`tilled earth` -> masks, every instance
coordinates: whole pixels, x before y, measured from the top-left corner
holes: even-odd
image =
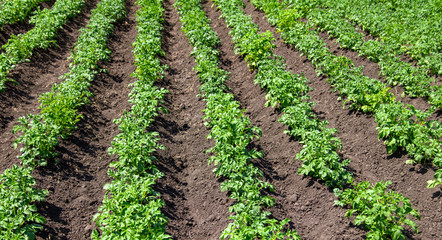
[[[165,106],[170,113],[160,114],[151,130],[160,132],[161,142],[168,150],[159,150],[156,154],[159,169],[166,174],[156,186],[166,204],[163,211],[169,220],[166,231],[176,239],[217,239],[230,222],[228,209],[232,202],[228,197],[228,193],[219,191],[222,179],[217,179],[212,172],[214,166],[206,164],[209,155],[204,152],[215,144],[207,136],[209,131],[203,124],[203,112],[206,103],[198,97],[200,83],[194,71],[195,61],[190,55],[192,48],[181,29],[178,13],[172,6],[174,0],[165,0],[165,29],[163,35],[163,49],[167,55],[160,60],[169,66],[165,78],[156,84],[171,91],[165,97]],[[120,117],[125,109],[130,109],[128,84],[136,80],[130,76],[134,69],[131,43],[135,41],[136,31],[135,13],[137,9],[134,0],[128,0],[126,5],[128,13],[126,18],[117,24],[108,46],[112,53],[111,59],[99,65],[108,71],[97,76],[91,87],[93,95],[90,105],[84,107],[79,111],[84,117],[78,124],[78,129],[55,150],[60,154],[46,167],[37,169],[32,173],[37,180],[37,187],[50,190],[46,202],[38,204],[39,213],[47,219],[44,230],[38,233],[38,239],[88,239],[95,225],[92,221],[105,193],[103,185],[111,180],[107,177],[108,164],[116,158],[107,153],[113,137],[118,134],[118,127],[111,121]],[[291,218],[289,228],[296,229],[303,239],[364,239],[366,232],[363,228],[353,225],[353,219],[344,217],[346,209],[332,205],[335,199],[331,189],[327,188],[323,182],[296,174],[301,163],[294,158],[303,145],[283,133],[285,126],[277,121],[282,114],[273,108],[265,107],[265,91],[253,83],[255,73],[250,71],[242,58],[234,54],[229,30],[211,1],[204,1],[203,5],[207,15],[212,21],[211,25],[221,39],[221,67],[231,73],[228,85],[254,125],[262,129],[263,135],[259,141],[255,141],[249,146],[263,151],[265,157],[253,161],[264,173],[266,180],[275,186],[275,192],[267,193],[276,199],[276,205],[269,209],[275,219]],[[343,144],[342,157],[351,159],[350,169],[356,177],[356,181],[378,182],[384,180],[392,181],[390,188],[411,199],[413,206],[418,209],[422,219],[416,221],[419,226],[419,234],[406,231],[409,239],[438,239],[442,234],[442,201],[440,188],[426,189],[426,181],[432,178],[434,171],[430,166],[414,166],[405,164],[408,156],[401,152],[389,157],[382,142],[378,140],[373,116],[345,109],[325,78],[317,76],[311,63],[296,50],[282,42],[274,27],[269,25],[263,13],[256,10],[246,0],[246,11],[260,27],[261,31],[272,31],[276,39],[276,53],[286,59],[289,70],[297,74],[304,74],[310,81],[312,101],[317,103],[314,109],[319,118],[330,122],[330,127],[338,128],[338,136]],[[12,143],[17,136],[12,134],[12,129],[18,118],[29,113],[38,113],[38,96],[50,90],[52,84],[60,82],[59,76],[68,71],[68,56],[79,34],[78,30],[87,24],[91,11],[99,1],[90,0],[82,13],[68,23],[59,33],[58,45],[46,50],[38,50],[29,62],[18,65],[11,75],[17,83],[8,83],[5,92],[0,93],[0,171],[18,163],[19,151],[12,148]],[[326,33],[320,33],[335,54],[348,56],[358,66],[365,66],[364,73],[373,78],[378,78],[378,66],[354,52],[340,49]],[[32,27],[26,23],[5,27],[0,33],[0,43],[5,44],[10,35],[24,32]],[[400,99],[401,89],[397,87],[392,90],[402,102],[411,103],[420,109],[427,109],[428,105],[423,99]],[[51,4],[44,3],[39,6],[49,8]],[[432,116],[440,122],[441,116]]]

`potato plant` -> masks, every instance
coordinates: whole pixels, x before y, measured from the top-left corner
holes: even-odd
[[[49,0],[12,0],[10,1],[6,1],[0,5],[0,28],[6,24],[13,24],[17,22],[23,22],[31,13],[33,9],[37,7],[39,3]]]
[[[354,0],[348,1],[339,0],[337,1],[325,0],[318,1],[320,8],[333,9],[339,16],[359,25],[362,29],[367,31],[373,36],[378,37],[394,49],[399,54],[407,54],[412,58],[417,60],[418,64],[428,69],[434,74],[442,75],[442,43],[440,39],[440,27],[442,22],[441,11],[441,6],[439,1],[423,0],[386,1]]]
[[[48,194],[48,190],[40,190],[33,187],[36,183],[35,179],[31,175],[32,168],[22,167],[15,165],[10,169],[6,169],[0,176],[0,239],[35,239],[35,233],[44,227],[40,224],[44,224],[47,221],[37,213],[37,207],[33,204],[36,202],[43,201]]]
[[[428,183],[428,188],[433,188],[437,186],[438,185],[442,185],[442,169],[438,169],[435,174],[433,180],[429,180]]]
[[[328,186],[341,188],[351,180],[353,176],[344,168],[350,162],[346,160],[342,161],[337,153],[341,147],[340,140],[335,137],[336,129],[327,127],[328,122],[318,120],[312,110],[313,102],[309,102],[310,97],[308,93],[311,89],[307,84],[308,80],[304,77],[293,74],[286,70],[286,66],[283,59],[272,52],[274,45],[270,42],[273,38],[270,32],[259,34],[258,26],[252,22],[250,17],[246,15],[238,6],[242,5],[243,1],[214,1],[223,14],[228,26],[232,28],[230,32],[238,54],[244,55],[248,62],[254,63],[249,65],[252,70],[255,65],[258,70],[254,81],[267,91],[266,97],[267,101],[266,105],[280,108],[284,114],[279,121],[289,126],[287,133],[303,142],[304,148],[296,157],[304,163],[297,171],[302,174],[320,178],[325,181]],[[253,53],[258,50],[259,54]]]
[[[24,166],[43,166],[47,164],[47,160],[55,156],[54,147],[58,145],[60,138],[65,139],[70,135],[76,124],[82,117],[76,110],[81,106],[88,103],[88,97],[92,96],[88,89],[90,83],[99,71],[98,66],[98,62],[109,58],[110,51],[106,46],[108,39],[113,29],[114,23],[125,15],[124,5],[121,0],[119,3],[108,0],[100,2],[92,12],[90,20],[87,26],[81,30],[81,34],[78,39],[73,50],[73,54],[69,57],[71,60],[69,72],[62,76],[64,80],[61,84],[53,84],[52,91],[42,94],[39,99],[41,112],[38,114],[25,116],[19,119],[20,124],[14,127],[14,133],[22,132],[15,142],[15,148],[20,144],[25,145],[20,149],[22,153],[19,158]]]
[[[354,189],[347,189],[343,191],[336,189],[335,193],[339,200],[335,201],[335,204],[343,207],[347,206],[351,207],[344,216],[350,217],[356,213],[355,222],[356,225],[362,225],[368,230],[367,239],[373,240],[388,239],[392,239],[396,240],[403,239],[407,237],[403,234],[404,226],[410,226],[417,234],[417,225],[407,217],[412,216],[420,220],[420,216],[416,210],[412,208],[411,204],[409,199],[396,192],[390,190],[386,192],[388,186],[391,181],[377,183],[371,187],[369,182],[362,182],[356,185]]]
[[[328,9],[320,8],[320,2],[307,0],[296,2],[296,9],[306,9],[306,11],[297,11],[300,13],[299,18],[306,18],[316,26],[319,30],[328,32],[333,37],[337,37],[336,42],[340,44],[340,48],[347,48],[358,52],[360,56],[364,56],[377,63],[380,68],[380,72],[385,78],[388,84],[393,86],[400,85],[404,87],[405,93],[412,97],[425,97],[434,107],[442,108],[442,91],[441,87],[433,86],[436,81],[434,77],[429,76],[426,69],[422,67],[415,67],[411,64],[400,60],[397,54],[397,48],[393,46],[386,40],[370,40],[366,41],[363,33],[357,32],[357,29],[349,22],[343,18],[339,11],[332,9]],[[293,1],[287,0],[286,3],[289,4]]]
[[[408,23],[414,19],[412,26],[418,33],[429,33],[430,38],[434,38],[434,26],[419,28],[423,23],[416,17],[435,6],[423,6],[413,3],[413,13],[405,17],[401,5],[410,1],[382,1],[385,7],[372,2],[373,12],[348,6],[348,2],[358,5],[359,1],[297,0],[251,0],[252,5],[265,12],[268,22],[278,27],[283,39],[303,52],[312,63],[318,75],[327,76],[329,82],[341,95],[343,106],[374,114],[379,140],[383,140],[389,154],[404,148],[412,158],[406,162],[414,164],[431,162],[438,168],[442,167],[442,127],[440,122],[428,120],[440,105],[442,88],[433,85],[435,81],[424,68],[430,68],[435,73],[440,63],[434,62],[440,54],[429,54],[438,41],[427,42],[427,36],[417,39],[414,33],[406,32],[403,37],[390,31],[400,28],[381,11],[399,10],[396,18]],[[349,165],[350,160],[341,158],[342,145],[335,128],[330,128],[327,120],[320,120],[313,110],[315,102],[311,101],[309,81],[305,76],[291,73],[282,57],[273,53],[275,39],[271,31],[261,32],[250,16],[244,14],[245,3],[241,0],[212,0],[221,12],[230,30],[235,53],[243,58],[251,71],[256,72],[255,81],[266,93],[266,105],[275,108],[282,114],[278,121],[288,127],[284,132],[303,144],[295,158],[303,162],[297,173],[317,179],[336,194],[335,204],[347,209],[345,216],[366,229],[366,239],[406,239],[404,229],[418,231],[417,225],[411,218],[420,219],[419,213],[413,208],[409,199],[390,189],[390,181],[371,184],[368,180],[356,183]],[[136,18],[138,35],[132,45],[136,68],[132,74],[137,80],[130,85],[129,103],[133,105],[114,121],[121,132],[114,137],[108,152],[119,159],[109,165],[108,175],[112,181],[104,185],[106,193],[92,221],[97,227],[91,234],[91,239],[172,239],[166,231],[168,220],[162,210],[166,206],[155,186],[163,174],[156,166],[155,152],[159,149],[166,150],[159,142],[159,132],[150,131],[161,110],[166,113],[163,100],[168,91],[157,86],[167,67],[159,60],[166,55],[162,49],[165,17],[173,16],[164,9],[162,0],[138,0]],[[229,223],[220,235],[220,239],[301,239],[290,225],[291,219],[277,220],[267,208],[275,206],[275,199],[265,193],[274,190],[274,186],[264,180],[264,173],[251,162],[264,160],[263,152],[250,148],[251,141],[258,141],[262,134],[261,129],[253,125],[246,113],[225,84],[230,73],[220,68],[220,40],[213,30],[199,0],[176,0],[174,6],[178,11],[183,30],[193,49],[191,54],[196,63],[195,69],[201,83],[199,96],[206,102],[203,122],[210,132],[206,137],[213,140],[214,146],[207,150],[209,163],[214,165],[214,174],[222,181],[221,188],[231,199]],[[89,88],[96,75],[105,69],[99,69],[100,62],[108,60],[111,53],[106,46],[115,23],[126,15],[125,0],[100,0],[92,12],[87,27],[83,28],[70,58],[69,72],[62,76],[64,82],[53,85],[52,91],[40,95],[40,113],[22,116],[12,132],[21,133],[13,147],[20,147],[21,166],[16,165],[0,174],[0,239],[34,239],[47,221],[39,213],[36,203],[44,201],[49,191],[35,188],[36,181],[31,174],[34,169],[47,165],[49,160],[57,156],[56,147],[62,139],[68,139],[83,116],[78,113],[92,95]],[[37,10],[31,21],[36,27],[27,33],[11,37],[0,56],[0,84],[6,80],[9,73],[16,65],[31,58],[34,48],[46,48],[55,42],[57,30],[81,10],[85,2],[58,0],[52,9]],[[332,54],[326,44],[318,35],[318,30],[326,30],[339,39],[340,46],[354,50],[378,63],[389,85],[403,85],[409,96],[424,96],[434,106],[423,112],[397,101],[386,84],[363,75],[362,68],[356,68],[350,59]],[[0,1],[0,20],[23,21],[40,1],[22,0]],[[370,29],[375,25],[382,25],[376,33],[381,38],[365,42],[363,34],[355,32],[354,21]],[[397,54],[408,53],[420,62],[417,68],[400,61]],[[428,181],[428,188],[442,185],[442,169],[437,169],[434,179]],[[432,12],[427,17],[437,23],[438,18]],[[380,13],[385,19],[372,21]],[[354,19],[357,14],[366,14],[360,19]],[[300,18],[308,18],[309,24],[302,22]],[[20,4],[28,4],[20,9]]]

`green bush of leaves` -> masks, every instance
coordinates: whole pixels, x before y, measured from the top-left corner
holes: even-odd
[[[13,24],[17,22],[22,22],[30,15],[32,10],[37,7],[39,3],[49,0],[10,0],[5,2],[1,4],[0,9],[0,28],[6,24]]]
[[[369,182],[362,182],[356,185],[354,189],[347,189],[343,191],[335,189],[335,193],[339,200],[334,203],[340,206],[350,206],[350,210],[348,210],[344,216],[349,217],[356,213],[355,222],[356,225],[362,225],[370,231],[367,235],[367,239],[385,239],[389,238],[397,240],[406,238],[403,232],[405,224],[409,226],[417,233],[417,224],[408,219],[408,215],[416,218],[420,220],[420,216],[416,210],[412,208],[411,204],[409,199],[402,196],[401,194],[391,191],[386,192],[387,187],[391,181],[377,183],[371,188]]]
[[[6,169],[0,176],[0,239],[35,239],[35,232],[44,228],[40,225],[43,224],[47,221],[37,213],[37,207],[33,204],[39,201],[43,201],[48,194],[48,190],[38,190],[31,187],[36,184],[35,180],[31,175],[32,168],[19,167],[15,165],[10,169]]]

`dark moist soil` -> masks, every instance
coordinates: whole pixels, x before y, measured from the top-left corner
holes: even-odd
[[[91,104],[83,107],[78,112],[85,117],[77,124],[78,128],[68,139],[62,141],[56,150],[60,155],[46,167],[35,170],[33,174],[37,180],[37,187],[50,190],[45,202],[38,204],[39,213],[47,220],[43,231],[38,232],[38,239],[89,239],[92,231],[95,227],[92,219],[102,201],[105,191],[103,187],[105,183],[110,181],[107,175],[109,162],[117,160],[115,156],[109,156],[107,150],[111,145],[112,138],[119,133],[117,125],[113,123],[113,119],[118,118],[122,115],[124,109],[130,108],[128,97],[129,92],[128,85],[136,80],[129,76],[135,69],[132,53],[131,43],[135,41],[136,32],[135,25],[135,13],[137,9],[134,0],[126,2],[128,17],[117,23],[112,36],[109,41],[108,48],[113,52],[108,62],[99,64],[101,68],[106,69],[109,73],[101,73],[96,76],[90,89],[94,96],[90,98]]]
[[[18,136],[11,133],[13,128],[18,123],[18,118],[30,114],[37,114],[39,111],[38,107],[40,106],[38,99],[41,94],[50,91],[53,84],[62,81],[58,78],[68,71],[69,63],[67,59],[71,54],[71,50],[79,35],[79,29],[83,27],[87,24],[91,10],[96,4],[97,0],[92,1],[88,1],[81,13],[67,23],[62,30],[58,31],[57,45],[51,47],[45,50],[37,49],[34,53],[29,62],[18,64],[14,70],[10,73],[10,77],[16,82],[7,82],[4,91],[0,93],[0,172],[20,162],[16,158],[20,153],[18,149],[14,150],[11,145]]]
[[[415,220],[419,227],[420,234],[409,234],[410,239],[435,239],[442,235],[442,201],[440,188],[426,189],[426,181],[433,178],[434,170],[429,166],[418,165],[414,166],[404,164],[408,157],[404,152],[399,152],[391,156],[387,154],[386,149],[382,142],[377,139],[376,125],[373,116],[342,108],[342,102],[337,101],[338,93],[334,93],[324,78],[317,77],[313,67],[308,60],[297,51],[283,43],[279,35],[275,33],[275,28],[269,26],[264,14],[251,6],[249,1],[246,1],[247,5],[246,12],[251,15],[262,31],[271,30],[277,40],[275,53],[285,58],[289,69],[298,74],[303,73],[311,82],[310,86],[315,89],[309,94],[317,104],[314,109],[321,119],[325,119],[330,122],[330,127],[337,128],[339,132],[338,136],[343,144],[342,154],[344,158],[351,159],[350,167],[355,175],[357,182],[368,180],[373,183],[385,180],[392,181],[391,189],[400,193],[409,198],[414,208],[418,210],[423,220]],[[338,235],[332,238],[329,233],[323,232],[325,239],[342,238]],[[368,69],[374,65],[368,65],[366,70],[368,73],[377,71],[374,69]],[[309,237],[311,239],[323,238],[317,235]],[[344,54],[341,49],[335,49],[340,55]],[[352,239],[359,239],[359,236],[353,236]],[[343,219],[342,215],[336,219]],[[331,221],[329,225],[335,225]],[[321,209],[327,212],[328,209]]]
[[[220,182],[213,173],[214,165],[208,165],[208,159],[210,155],[204,152],[215,145],[213,141],[206,138],[210,131],[203,124],[203,115],[202,111],[205,107],[205,102],[198,98],[200,84],[197,75],[192,69],[196,64],[190,55],[193,48],[189,45],[189,41],[181,29],[178,12],[171,5],[175,2],[166,0],[164,4],[165,8],[165,30],[163,34],[163,49],[167,56],[161,61],[169,66],[164,79],[159,81],[158,85],[171,91],[165,98],[165,106],[168,110],[169,114],[161,114],[156,120],[155,130],[160,133],[161,143],[166,147],[166,151],[157,151],[158,167],[166,176],[158,181],[157,188],[166,204],[162,211],[170,219],[165,232],[175,239],[218,239],[222,232],[228,225],[229,207],[231,203],[226,193],[220,191]]]

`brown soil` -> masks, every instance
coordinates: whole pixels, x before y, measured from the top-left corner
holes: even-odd
[[[160,115],[151,129],[159,132],[162,144],[168,149],[156,152],[159,169],[166,174],[156,186],[166,204],[163,211],[170,221],[165,231],[175,239],[217,239],[230,222],[228,209],[232,202],[226,193],[220,191],[221,179],[216,178],[212,172],[214,166],[206,164],[209,155],[204,152],[215,144],[207,138],[209,131],[203,124],[203,109],[206,103],[198,98],[200,83],[192,68],[196,65],[190,54],[193,50],[181,29],[177,11],[172,6],[174,0],[165,0],[165,25],[163,49],[167,55],[161,61],[169,66],[165,78],[156,84],[171,91],[166,96],[164,105],[170,113]],[[88,239],[95,225],[91,220],[101,203],[104,194],[103,185],[111,180],[107,177],[108,164],[117,157],[108,155],[107,150],[119,129],[111,120],[120,117],[124,109],[130,108],[127,85],[136,80],[129,76],[134,70],[131,42],[135,41],[135,0],[127,0],[128,17],[118,24],[108,46],[112,52],[110,62],[100,64],[109,72],[99,74],[92,84],[91,104],[79,110],[83,116],[72,136],[62,141],[57,151],[60,155],[46,167],[33,171],[39,187],[49,189],[49,195],[46,202],[38,204],[39,211],[47,220],[43,231],[38,233],[38,239]],[[276,110],[264,107],[266,93],[253,83],[255,72],[250,72],[244,60],[234,54],[230,36],[223,19],[219,19],[220,12],[210,7],[213,2],[206,1],[203,6],[212,22],[212,26],[221,39],[221,67],[231,72],[231,81],[227,83],[254,125],[262,129],[263,135],[260,141],[254,141],[251,146],[263,151],[266,156],[253,162],[265,173],[265,180],[275,185],[275,192],[269,194],[276,199],[276,205],[269,209],[275,219],[291,218],[290,228],[297,230],[303,239],[363,239],[367,231],[352,224],[352,219],[344,218],[345,208],[333,206],[334,194],[320,181],[298,175],[297,170],[301,163],[294,159],[302,144],[282,133],[286,127],[277,121],[281,114]],[[406,154],[388,156],[382,142],[378,141],[376,127],[372,116],[344,109],[325,79],[317,76],[310,62],[298,52],[285,45],[277,34],[276,53],[284,57],[291,72],[305,74],[314,89],[310,94],[317,105],[314,109],[320,118],[328,120],[331,127],[337,128],[343,144],[342,156],[352,159],[350,167],[358,182],[366,180],[375,181],[392,180],[391,188],[409,197],[422,216],[422,221],[417,221],[421,234],[409,234],[410,239],[435,239],[442,234],[442,203],[440,189],[426,189],[426,180],[431,179],[434,172],[430,167],[405,165]],[[10,132],[20,116],[38,112],[38,96],[48,90],[68,68],[67,58],[78,35],[78,29],[86,25],[91,11],[98,1],[88,1],[83,13],[66,25],[60,33],[59,45],[48,50],[39,50],[29,63],[19,65],[12,76],[19,84],[8,83],[6,91],[0,95],[1,156],[0,167],[1,172],[19,161],[14,157],[20,153],[11,147],[15,137]],[[357,64],[366,66],[364,72],[376,78],[378,68],[362,59],[331,45],[334,52],[350,56]],[[260,26],[262,31],[268,30],[275,32],[274,28],[269,26],[263,14],[252,7],[247,0],[247,11]],[[28,27],[24,24],[16,27],[20,30]]]

